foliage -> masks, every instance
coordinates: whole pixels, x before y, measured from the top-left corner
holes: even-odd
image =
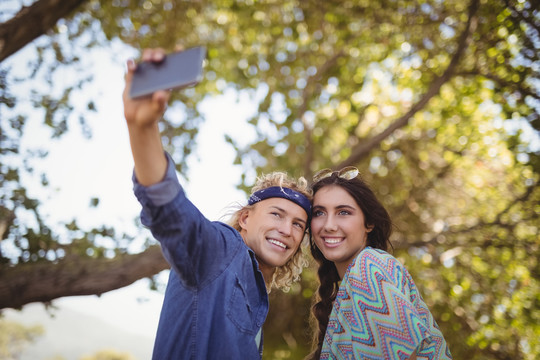
[[[48,302],[62,296],[98,294],[128,285],[141,278],[150,277],[169,266],[155,247],[149,247],[153,241],[146,240],[142,254],[132,254],[142,249],[137,247],[132,234],[122,233],[109,224],[84,225],[85,219],[69,218],[57,223],[50,220],[51,215],[42,205],[42,198],[55,199],[57,190],[50,186],[48,169],[43,168],[42,161],[48,154],[49,148],[68,131],[79,131],[84,140],[92,137],[91,127],[87,120],[100,108],[88,90],[94,74],[87,70],[90,62],[84,57],[99,44],[105,46],[105,38],[101,31],[93,31],[92,26],[100,26],[83,8],[70,19],[61,19],[47,35],[40,38],[17,54],[0,63],[0,141],[0,236],[2,243],[0,249],[0,308],[9,307],[17,308],[32,301]],[[0,24],[0,36],[5,36],[14,25],[18,34],[36,30],[31,19],[39,18],[39,9],[42,17],[51,18],[54,9],[43,10],[47,5],[65,7],[81,0],[58,2],[39,1],[17,13],[14,0],[3,6],[0,16],[13,15],[12,19]],[[26,135],[37,130],[50,140],[41,142],[44,146],[24,144]],[[89,198],[89,208],[97,209],[100,204],[98,198]],[[92,278],[101,273],[115,274],[98,280]],[[139,262],[135,272],[126,269],[135,262]],[[39,198],[36,193],[47,194]]]
[[[140,8],[131,12],[119,2],[101,8],[102,13],[113,13],[131,26],[120,35],[123,40],[139,47],[160,45],[171,49],[178,41],[185,45],[204,44],[210,48],[206,80],[196,91],[207,95],[224,84],[243,90],[264,91],[257,115],[249,122],[257,129],[258,141],[238,150],[237,162],[255,170],[243,180],[246,189],[255,173],[280,167],[296,175],[308,175],[320,168],[358,164],[393,215],[396,226],[394,240],[397,255],[409,266],[446,335],[456,358],[479,358],[494,357],[530,358],[539,352],[538,301],[538,183],[538,14],[529,2],[431,1],[327,1],[323,3],[308,1],[209,1],[175,6],[172,2],[143,1]],[[289,323],[287,328],[298,329],[293,335],[304,341],[303,327]],[[102,22],[105,32],[115,35],[114,24]],[[309,298],[300,306],[291,299],[288,306],[309,307]],[[530,144],[523,134],[532,133],[537,145]],[[273,316],[267,327],[279,326],[278,316]],[[160,26],[152,26],[154,17],[158,17]]]
[[[255,142],[241,147],[242,134],[225,134],[238,153],[236,162],[246,169],[240,187],[247,190],[257,173],[281,168],[296,176],[308,176],[320,168],[357,165],[393,216],[395,253],[410,270],[445,335],[456,359],[532,359],[540,352],[539,207],[539,75],[540,17],[534,1],[437,0],[327,1],[224,0],[178,1],[164,0],[114,1],[91,1],[73,17],[59,22],[50,38],[63,34],[69,39],[83,39],[91,34],[88,43],[69,48],[74,55],[88,45],[117,39],[136,48],[205,45],[209,49],[205,80],[195,88],[174,94],[186,118],[180,119],[169,111],[162,133],[182,172],[186,172],[185,160],[192,152],[201,118],[196,106],[201,100],[229,88],[251,93],[260,111],[249,121],[258,134]],[[288,294],[272,294],[272,310],[265,327],[266,358],[301,358],[309,348],[308,311],[316,281],[312,268],[305,271],[303,281]],[[37,210],[40,204],[18,187],[18,169],[2,167],[2,186],[14,190],[0,204],[11,235],[15,229],[14,206]],[[57,101],[38,101],[47,111],[43,122],[59,133],[67,128],[61,114],[71,114],[69,97],[59,96]],[[2,123],[3,154],[15,152],[26,118],[14,112],[8,126]],[[9,91],[8,68],[0,76],[2,106],[15,109],[17,101]],[[20,232],[19,238],[25,240],[55,232],[44,225],[39,232]],[[58,42],[56,54],[66,51],[65,43]],[[90,238],[81,248],[91,247],[96,243]],[[36,247],[23,250],[40,252],[41,241]],[[48,244],[59,243],[53,234]]]
[[[112,349],[103,349],[105,350],[101,350],[96,353],[92,355],[87,356],[83,356],[80,360],[134,360],[134,357],[128,353],[122,352]]]
[[[5,360],[18,359],[26,346],[38,337],[43,334],[44,330],[41,326],[24,326],[16,322],[5,320],[7,319],[0,318],[0,357]]]

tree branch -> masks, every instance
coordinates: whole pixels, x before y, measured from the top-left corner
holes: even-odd
[[[56,24],[58,20],[67,16],[88,0],[40,0],[27,7],[22,7],[20,11],[12,18],[6,22],[0,24],[0,62],[16,52],[31,42],[51,29]]]
[[[474,225],[453,230],[445,230],[433,236],[428,241],[403,242],[402,246],[397,246],[398,249],[413,247],[420,247],[436,243],[439,236],[444,235],[453,235],[467,233],[490,226],[499,226],[510,229],[516,226],[513,224],[503,223],[502,218],[515,204],[526,202],[537,188],[540,184],[538,179],[533,185],[529,186],[523,194],[512,201],[501,211],[497,215],[493,221],[480,221]],[[533,213],[532,213],[529,219],[534,219],[539,216]]]
[[[309,101],[313,96],[315,92],[315,86],[322,77],[322,75],[334,66],[337,62],[339,58],[345,55],[345,51],[341,50],[335,54],[321,65],[317,70],[315,76],[309,77],[307,78],[306,85],[303,90],[302,95],[302,102],[298,109],[297,117],[301,119],[304,126],[304,130],[306,141],[307,142],[305,156],[303,174],[311,174],[311,170],[310,166],[313,160],[314,148],[311,133],[312,135],[312,130],[306,123],[304,117],[309,105]]]
[[[20,308],[24,305],[33,302],[49,302],[60,297],[97,294],[97,295],[129,285],[137,280],[154,275],[170,267],[162,255],[160,245],[153,245],[141,253],[132,255],[119,255],[113,259],[94,259],[75,256],[66,257],[57,263],[45,262],[41,263],[19,264],[13,267],[3,266],[0,270],[0,308]]]
[[[522,83],[518,83],[507,81],[493,74],[486,74],[479,70],[475,71],[463,71],[459,73],[459,75],[466,76],[480,76],[492,81],[496,83],[501,87],[506,87],[510,89],[518,91],[525,96],[530,96],[536,100],[540,100],[540,95],[533,90],[533,89],[526,85]]]
[[[448,81],[454,74],[463,54],[469,43],[470,35],[474,30],[476,26],[476,16],[479,6],[479,0],[472,0],[469,6],[468,15],[468,20],[464,30],[460,36],[457,49],[452,58],[446,70],[441,76],[434,79],[427,91],[416,104],[414,104],[408,112],[396,120],[387,128],[379,134],[356,146],[352,151],[349,157],[336,167],[339,168],[356,164],[362,159],[368,155],[371,150],[377,146],[386,138],[391,135],[394,131],[407,125],[410,119],[428,103],[431,98],[438,94],[442,85]]]
[[[506,0],[505,3],[507,7],[511,10],[512,16],[516,18],[519,22],[520,21],[527,23],[527,25],[536,30],[537,33],[540,34],[540,27],[536,21],[534,15],[527,15],[522,11],[518,10],[515,5],[510,2],[511,1]],[[534,14],[534,12],[530,10],[529,14]],[[533,7],[535,6],[533,1]]]

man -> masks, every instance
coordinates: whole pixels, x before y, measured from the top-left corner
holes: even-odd
[[[302,269],[300,245],[305,235],[311,213],[310,191],[304,178],[295,181],[278,172],[259,178],[246,205],[237,211],[230,220],[230,226],[220,222],[211,222],[188,200],[176,176],[174,163],[162,146],[158,126],[169,99],[169,91],[159,91],[145,98],[130,99],[129,90],[136,65],[129,60],[123,97],[125,114],[134,162],[134,192],[142,206],[141,221],[161,243],[163,253],[171,268],[153,353],[153,359],[260,359],[262,355],[262,327],[268,311],[268,292],[272,286],[286,288]],[[145,49],[141,61],[163,61],[164,52],[159,49]]]

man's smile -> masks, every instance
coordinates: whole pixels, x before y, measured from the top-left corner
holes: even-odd
[[[286,244],[278,240],[274,239],[270,238],[272,239],[268,239],[269,242],[284,249],[286,249],[288,248]]]

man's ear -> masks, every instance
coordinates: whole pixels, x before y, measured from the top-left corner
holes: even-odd
[[[247,226],[247,222],[249,217],[249,209],[244,209],[239,216],[238,221],[238,223],[241,229],[245,230]]]

